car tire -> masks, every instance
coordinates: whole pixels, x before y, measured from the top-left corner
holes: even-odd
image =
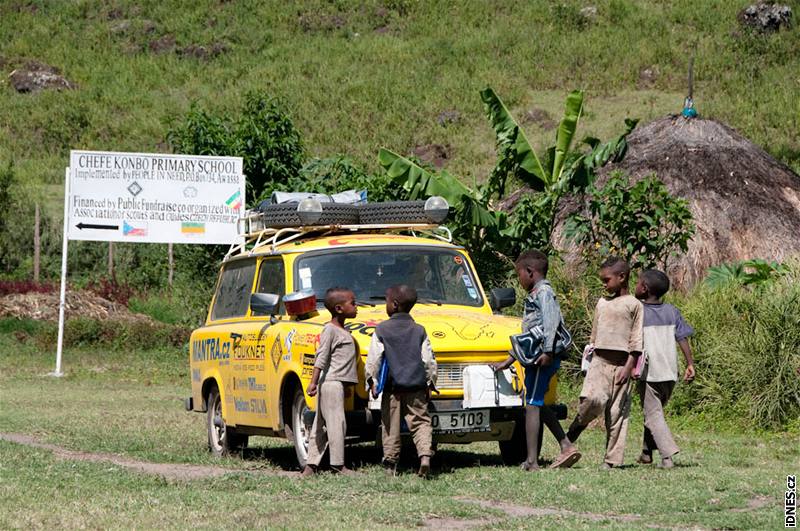
[[[247,447],[249,440],[249,436],[236,433],[236,430],[226,424],[222,416],[222,408],[221,397],[218,388],[214,387],[208,395],[207,421],[208,443],[208,448],[213,455],[220,457],[238,454]]]
[[[291,417],[286,425],[285,431],[288,440],[294,446],[298,464],[301,469],[305,467],[308,456],[308,436],[312,427],[305,424],[304,419],[305,412],[309,409],[306,403],[305,396],[301,388],[296,386],[291,404]]]
[[[304,225],[297,213],[297,203],[269,204],[262,203],[259,207],[259,211],[263,214],[264,223],[265,227],[277,228],[298,227]],[[313,225],[342,225],[359,224],[359,208],[355,205],[332,203],[322,203],[322,213],[320,219]]]
[[[432,222],[426,214],[424,209],[425,201],[390,201],[392,202],[369,203],[365,204],[360,207],[359,215],[361,224],[392,224],[411,223],[430,224]]]
[[[523,462],[527,456],[527,451],[525,427],[525,417],[523,412],[517,418],[512,436],[508,441],[499,441],[499,447],[502,460],[505,465],[517,465]]]

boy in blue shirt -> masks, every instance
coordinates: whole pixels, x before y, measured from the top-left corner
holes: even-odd
[[[525,424],[527,448],[527,458],[522,466],[523,470],[532,471],[538,470],[538,436],[542,420],[557,439],[561,448],[561,453],[552,464],[550,468],[569,468],[579,460],[581,455],[565,434],[554,412],[544,404],[544,399],[550,384],[551,379],[559,369],[562,352],[554,352],[556,334],[563,318],[552,287],[546,277],[548,269],[548,257],[537,249],[522,253],[515,263],[516,271],[521,285],[529,293],[524,302],[522,332],[526,332],[537,326],[541,326],[545,337],[543,354],[537,359],[537,368],[525,368],[525,401],[526,407]],[[506,369],[513,364],[514,358],[510,355],[505,361],[492,365],[495,371]]]

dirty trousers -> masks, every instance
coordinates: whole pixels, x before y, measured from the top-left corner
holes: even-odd
[[[329,461],[331,466],[344,466],[344,453],[346,426],[344,407],[344,384],[339,381],[324,381],[319,387],[317,399],[317,410],[309,437],[307,464],[318,467],[327,447],[330,451]]]
[[[672,381],[665,382],[639,382],[638,387],[644,413],[644,421],[645,427],[644,431],[643,450],[650,454],[657,448],[662,458],[671,457],[680,451],[666,423],[663,409],[670,397],[676,383]]]
[[[431,418],[428,412],[427,390],[412,391],[384,392],[381,406],[383,457],[385,461],[395,463],[399,460],[401,448],[401,417],[404,419],[412,436],[419,457],[432,456],[432,433]]]
[[[625,367],[613,363],[595,354],[592,360],[580,396],[580,402],[577,415],[573,424],[585,427],[595,418],[603,413],[606,427],[606,445],[605,462],[617,466],[622,465],[630,412],[631,396],[631,379],[620,385],[614,383],[615,376]]]

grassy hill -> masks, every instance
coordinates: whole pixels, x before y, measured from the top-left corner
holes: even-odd
[[[448,170],[468,180],[482,180],[495,161],[492,132],[484,116],[477,90],[492,84],[521,120],[530,112],[526,129],[537,144],[552,136],[547,118],[558,121],[565,92],[576,87],[587,90],[587,111],[581,133],[603,136],[620,129],[624,117],[652,118],[680,111],[685,90],[688,57],[695,52],[696,102],[701,114],[725,121],[793,167],[800,170],[800,97],[800,30],[795,27],[766,37],[742,31],[735,15],[748,1],[631,0],[502,2],[445,2],[404,0],[276,2],[249,1],[6,0],[0,6],[0,66],[4,86],[0,87],[0,161],[13,160],[23,181],[48,185],[52,211],[58,213],[64,172],[70,148],[151,152],[170,150],[164,139],[170,121],[181,117],[194,101],[212,110],[237,110],[246,91],[260,88],[284,99],[304,137],[310,157],[345,153],[371,169],[377,169],[376,152],[382,145],[407,154],[416,146],[436,143],[445,147]],[[58,67],[78,89],[19,94],[9,84],[6,75],[29,59]],[[596,14],[581,14],[582,7],[595,6]],[[797,19],[799,3],[791,1]]]

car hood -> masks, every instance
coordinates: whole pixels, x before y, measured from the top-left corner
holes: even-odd
[[[481,310],[452,306],[437,307],[417,305],[411,313],[414,320],[425,328],[435,352],[501,352],[510,350],[509,335],[521,333],[521,319],[485,313]],[[360,307],[356,318],[347,321],[345,325],[359,342],[362,353],[366,353],[369,343],[365,336],[370,337],[379,323],[388,319],[383,305],[374,307]],[[310,320],[322,324],[330,318],[325,310]]]

